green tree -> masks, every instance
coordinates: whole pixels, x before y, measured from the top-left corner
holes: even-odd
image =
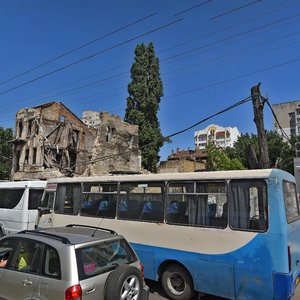
[[[6,128],[0,127],[0,180],[10,179],[10,175],[12,166],[12,145],[8,142],[13,139],[13,130],[10,128]]]
[[[270,167],[276,167],[286,171],[292,174],[294,173],[294,166],[293,161],[295,144],[300,138],[291,137],[291,143],[289,143],[282,138],[276,131],[267,131],[266,134],[270,163]],[[250,135],[247,133],[240,136],[235,144],[233,148],[227,148],[224,150],[228,157],[232,159],[237,157],[243,164],[247,169],[251,168],[249,161],[249,147],[252,145],[255,154],[258,159],[259,149],[258,137],[254,134]]]
[[[258,140],[257,136],[253,134],[251,135],[250,136],[247,132],[246,134],[242,134],[235,143],[233,148],[227,147],[224,150],[227,156],[232,159],[234,158],[238,158],[241,162],[247,169],[251,169],[250,163],[252,162],[253,164],[253,158],[249,158],[250,154],[249,153],[251,145],[255,151],[254,155],[258,158]]]
[[[163,145],[164,141],[157,115],[161,99],[163,95],[163,86],[160,74],[159,60],[155,55],[154,45],[150,42],[148,46],[143,43],[136,45],[134,62],[131,68],[131,81],[128,86],[128,91],[129,95],[127,99],[127,105],[125,113],[125,121],[139,126],[139,145],[142,155],[142,166],[146,169],[152,172],[156,172],[159,159],[159,150]]]
[[[208,169],[212,171],[221,170],[241,170],[246,169],[238,157],[235,157],[229,158],[224,150],[224,149],[217,147],[214,145],[210,145],[206,147],[207,157],[207,165]]]

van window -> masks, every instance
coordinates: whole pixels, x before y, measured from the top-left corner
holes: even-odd
[[[29,197],[28,208],[29,210],[33,210],[38,209],[38,208],[41,204],[41,199],[43,194],[43,190],[39,189],[30,189],[29,192]]]
[[[11,209],[15,208],[17,206],[21,199],[25,189],[23,188],[21,189],[0,189],[0,208],[4,208]]]

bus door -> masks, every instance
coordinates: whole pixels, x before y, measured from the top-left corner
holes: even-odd
[[[289,272],[291,272],[293,276],[293,284],[297,285],[300,280],[300,250],[299,246],[300,236],[300,216],[299,203],[297,197],[296,187],[295,184],[287,181],[283,181],[283,190],[285,207],[286,215],[287,226],[288,242],[288,247],[287,251],[289,260]]]
[[[54,203],[56,187],[57,186],[52,184],[51,186],[48,185],[46,190],[44,192],[41,207],[39,207],[39,211],[38,218],[36,222],[37,228],[51,228],[52,226],[52,216],[54,209]],[[51,187],[54,186],[56,186],[55,187]]]
[[[29,191],[27,188],[26,193],[28,194],[26,199],[28,199],[28,201],[24,201],[24,206],[26,202],[27,207],[27,211],[28,215],[27,222],[24,224],[22,229],[26,229],[33,230],[35,226],[37,219],[38,209],[41,205],[41,201],[43,193],[43,189],[33,188],[29,188]]]

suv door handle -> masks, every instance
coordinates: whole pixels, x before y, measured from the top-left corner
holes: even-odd
[[[90,287],[89,285],[84,293],[87,295],[93,293],[96,289],[95,285],[91,285]]]
[[[23,281],[23,285],[26,286],[32,285],[32,281],[28,279],[26,279]]]

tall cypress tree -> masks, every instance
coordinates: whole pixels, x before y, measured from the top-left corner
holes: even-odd
[[[142,158],[142,167],[152,172],[156,172],[159,159],[159,151],[163,144],[163,137],[157,115],[161,99],[163,95],[163,85],[160,76],[159,60],[155,55],[154,45],[150,42],[148,46],[143,43],[137,45],[135,51],[135,57],[134,62],[131,68],[131,82],[128,86],[129,97],[127,99],[127,105],[125,115],[125,121],[139,126],[139,147],[141,148]]]

